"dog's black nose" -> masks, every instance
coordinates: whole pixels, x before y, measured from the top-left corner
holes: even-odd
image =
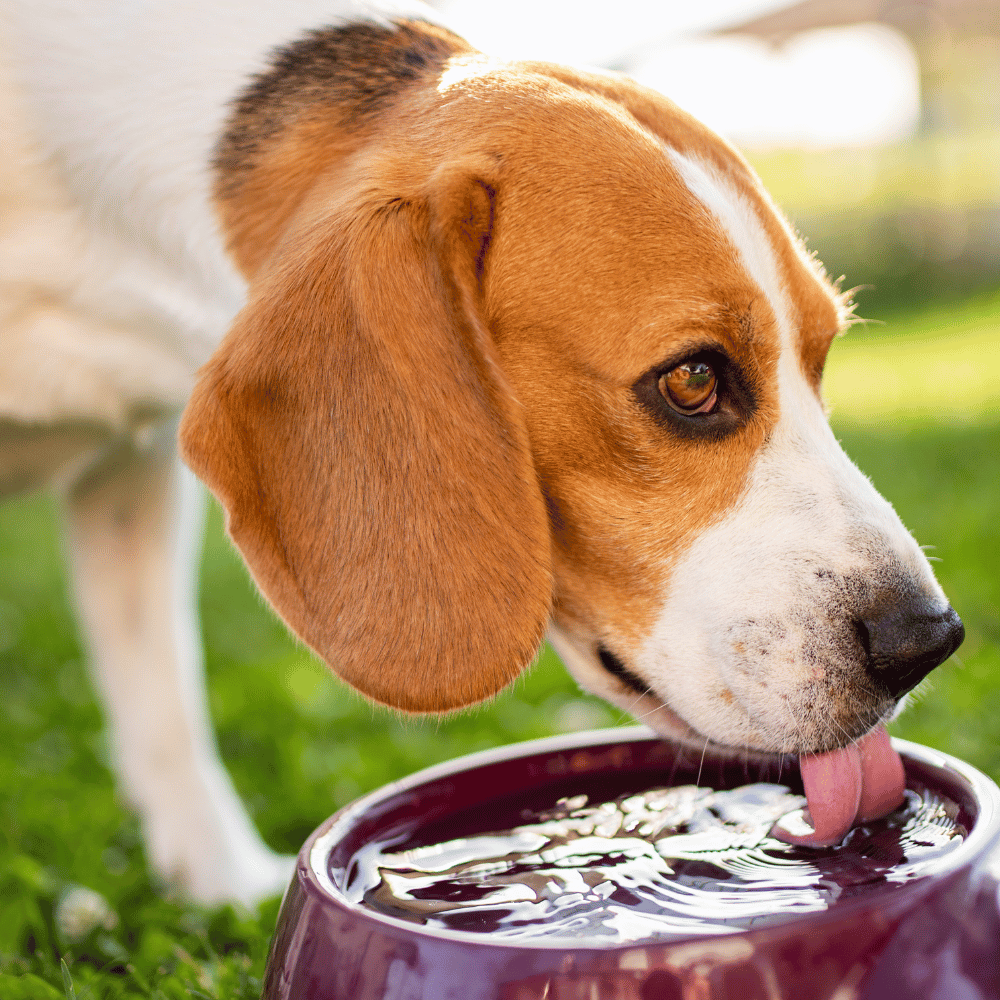
[[[895,697],[900,697],[916,686],[930,671],[943,662],[960,646],[965,636],[964,624],[950,605],[942,612],[925,600],[914,602],[903,600],[858,622],[859,637],[868,653],[868,672]]]

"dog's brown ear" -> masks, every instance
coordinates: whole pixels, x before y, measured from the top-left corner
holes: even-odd
[[[552,597],[548,520],[528,445],[524,418],[505,381],[492,340],[479,315],[480,284],[493,226],[494,189],[473,172],[442,169],[422,198],[336,210],[292,235],[252,281],[250,300],[217,352],[202,370],[179,433],[184,459],[222,501],[228,529],[261,590],[290,627],[350,684],[381,703],[412,711],[443,711],[479,701],[501,690],[534,658],[543,636]]]

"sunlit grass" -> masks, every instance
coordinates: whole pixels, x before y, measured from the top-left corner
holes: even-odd
[[[854,328],[833,344],[824,378],[824,393],[836,422],[872,426],[901,422],[928,421],[951,423],[1000,419],[1000,294],[993,294],[963,303],[912,314],[900,313],[867,328]]]

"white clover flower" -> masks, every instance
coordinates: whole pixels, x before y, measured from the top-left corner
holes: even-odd
[[[64,939],[70,942],[76,942],[83,939],[98,927],[111,931],[118,923],[118,917],[106,899],[94,890],[81,886],[75,886],[68,890],[61,898],[55,909],[55,921],[58,931]]]

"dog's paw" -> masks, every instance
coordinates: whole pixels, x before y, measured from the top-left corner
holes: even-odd
[[[232,903],[253,909],[264,900],[283,893],[294,873],[295,857],[276,854],[262,841],[236,795],[220,794],[217,788],[215,795],[191,796],[183,809],[175,799],[171,808],[165,808],[162,799],[142,817],[150,867],[166,886],[193,902],[210,906]]]
[[[230,902],[254,911],[261,902],[284,893],[294,873],[296,861],[295,856],[279,855],[269,851],[251,858],[233,859],[234,863],[223,873],[214,872],[206,878],[203,872],[188,890],[193,897],[204,903],[214,904]]]
[[[168,886],[190,901],[207,906],[214,906],[231,903],[252,911],[263,901],[282,894],[291,880],[295,867],[296,858],[271,852],[262,845],[250,851],[234,851],[227,849],[212,851],[210,862],[204,849],[184,859],[175,856],[171,863],[153,862],[153,868]]]

